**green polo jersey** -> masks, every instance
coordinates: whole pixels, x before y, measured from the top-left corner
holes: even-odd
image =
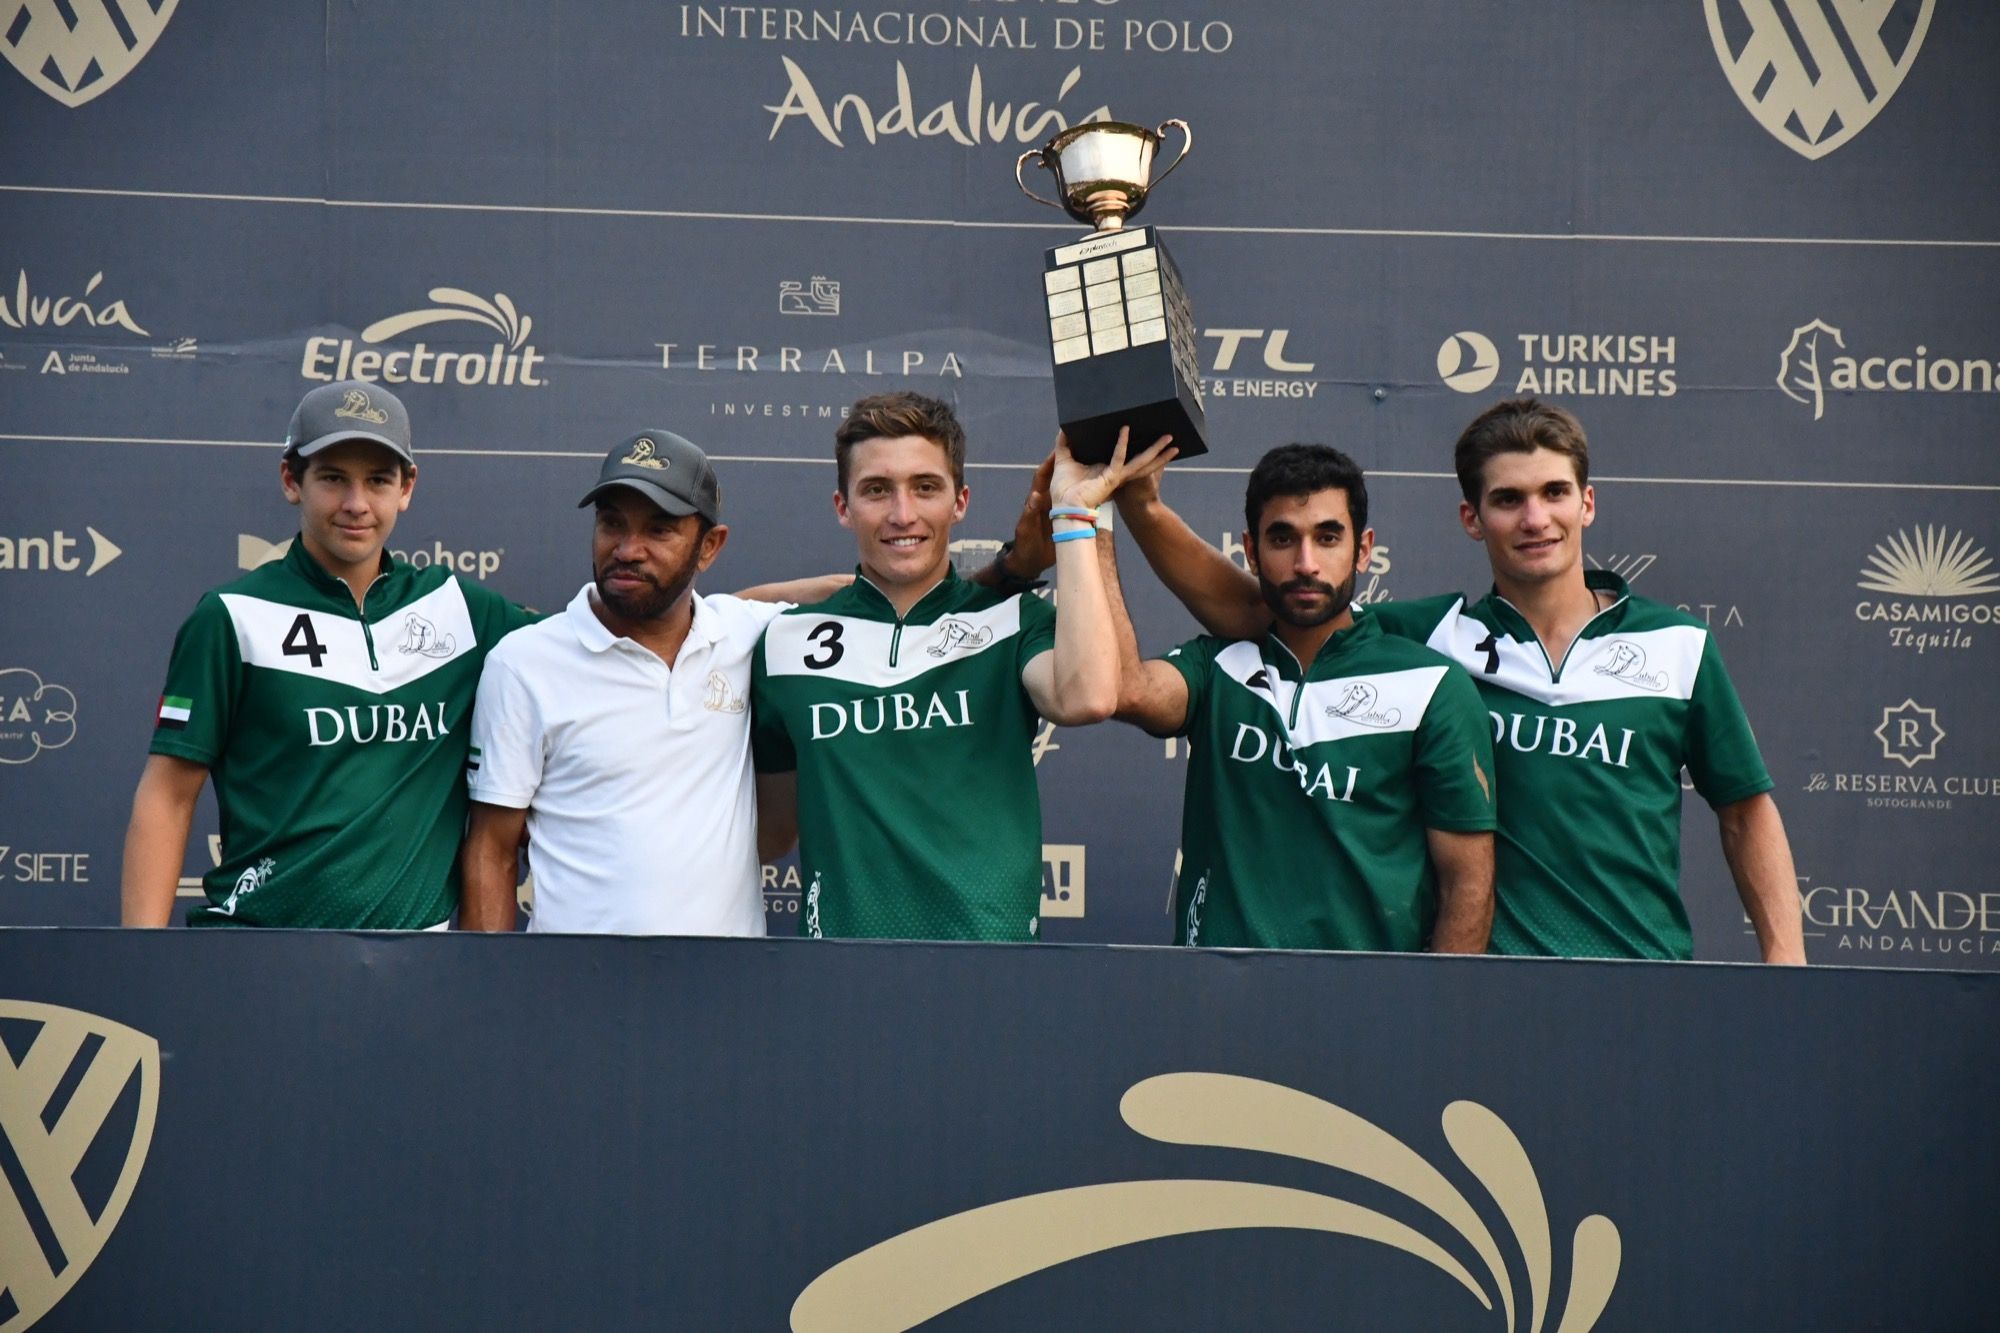
[[[1192,740],[1182,822],[1182,865],[1176,888],[1176,941],[1183,944],[1413,952],[1425,947],[1435,918],[1437,891],[1425,831],[1482,832],[1495,828],[1489,776],[1493,762],[1483,708],[1465,672],[1428,648],[1383,635],[1377,623],[1365,618],[1333,635],[1305,669],[1274,632],[1259,642],[1198,638],[1176,648],[1164,659],[1186,678],[1190,700],[1181,732]]]
[[[209,769],[220,811],[222,863],[204,878],[207,902],[190,908],[188,924],[387,929],[424,928],[448,919],[457,898],[457,857],[467,806],[465,779],[471,711],[484,657],[501,636],[535,617],[499,596],[436,566],[420,570],[389,557],[359,611],[347,586],[327,573],[296,539],[287,555],[203,596],[175,639],[150,751],[200,763]]]
[[[800,931],[811,936],[1023,940],[1036,936],[1041,890],[1041,819],[1031,748],[1038,716],[1021,680],[1025,664],[1054,644],[1054,611],[1035,596],[1003,596],[948,573],[903,617],[864,576],[825,602],[791,609],[771,622],[752,662],[753,753],[759,772],[797,771],[801,875],[806,885]]]
[[[1678,888],[1683,768],[1712,807],[1767,792],[1773,785],[1711,635],[1696,618],[1631,594],[1623,580],[1606,571],[1590,571],[1585,581],[1615,599],[1583,628],[1561,662],[1552,664],[1526,618],[1495,592],[1468,607],[1459,595],[1374,605],[1367,614],[1390,632],[1422,640],[1468,669],[1489,711],[1494,742],[1499,809],[1494,950],[1513,954],[1684,959],[1692,957],[1692,936]]]

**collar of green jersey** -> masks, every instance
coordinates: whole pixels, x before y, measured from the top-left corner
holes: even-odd
[[[862,567],[857,564],[854,581],[848,590],[850,606],[842,609],[863,618],[894,622],[899,620],[908,623],[928,623],[928,619],[948,610],[962,589],[963,583],[952,564],[947,563],[943,578],[904,614],[899,616],[886,594],[869,580]]]
[[[1630,594],[1629,586],[1623,578],[1610,570],[1596,569],[1584,572],[1585,585],[1594,593],[1606,592],[1612,595],[1609,604],[1588,622],[1579,638],[1587,638],[1614,631],[1622,619]],[[1492,626],[1503,631],[1516,641],[1526,643],[1539,641],[1537,634],[1522,614],[1499,594],[1495,586],[1472,612]]]
[[[1379,639],[1382,634],[1380,622],[1365,615],[1359,615],[1351,626],[1335,631],[1321,647],[1311,664],[1302,670],[1298,659],[1273,628],[1260,643],[1261,658],[1266,665],[1277,670],[1281,678],[1290,681],[1321,679],[1335,674],[1344,667],[1347,658],[1372,640]]]
[[[302,535],[294,538],[284,558],[285,567],[326,598],[331,609],[357,619],[359,613],[349,586],[328,572],[307,548]],[[381,555],[381,566],[376,581],[369,586],[371,593],[381,586],[385,576],[393,575],[399,566],[385,548]]]

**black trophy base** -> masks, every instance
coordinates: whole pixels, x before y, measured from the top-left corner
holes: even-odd
[[[1128,456],[1137,456],[1163,435],[1171,435],[1180,460],[1208,453],[1205,418],[1196,390],[1178,377],[1164,345],[1112,353],[1057,368],[1056,377],[1058,417],[1074,457],[1086,463],[1105,463],[1112,457],[1121,428],[1130,427]]]
[[[1196,330],[1180,274],[1154,228],[1140,227],[1101,232],[1046,253],[1044,280],[1058,417],[1075,457],[1091,464],[1110,460],[1121,428],[1131,429],[1129,453],[1140,453],[1162,435],[1171,434],[1182,459],[1207,453],[1205,416],[1200,396]]]

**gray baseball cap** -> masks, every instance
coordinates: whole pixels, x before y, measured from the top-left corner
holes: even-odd
[[[672,516],[700,515],[712,523],[720,523],[720,489],[714,470],[704,453],[690,441],[674,433],[658,429],[643,431],[608,451],[596,484],[581,500],[578,507],[589,507],[608,491],[622,487],[641,494]]]
[[[394,394],[378,385],[353,380],[328,383],[306,393],[293,414],[285,441],[287,454],[305,459],[335,444],[354,439],[371,441],[387,447],[405,462],[414,464],[408,415],[405,406]]]

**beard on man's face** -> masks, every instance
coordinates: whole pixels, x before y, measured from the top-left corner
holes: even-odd
[[[636,622],[655,620],[665,615],[691,586],[697,572],[695,555],[691,553],[687,561],[663,583],[639,566],[609,562],[594,571],[593,578],[601,602],[618,616]],[[643,581],[639,591],[615,592],[607,588],[606,579],[614,571]]]
[[[1341,584],[1334,585],[1308,577],[1296,578],[1281,585],[1267,579],[1260,571],[1258,579],[1262,599],[1277,619],[1294,628],[1302,629],[1313,628],[1333,620],[1350,608],[1356,583],[1356,572],[1352,572]],[[1300,605],[1288,594],[1315,590],[1323,596],[1317,605]]]

